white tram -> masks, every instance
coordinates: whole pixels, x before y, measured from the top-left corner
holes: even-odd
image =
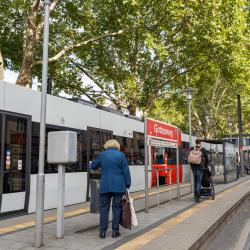
[[[96,158],[106,140],[113,138],[117,139],[121,145],[121,149],[126,155],[129,162],[132,178],[132,184],[131,191],[144,190],[144,124],[141,120],[127,116],[119,112],[102,107],[80,100],[73,101],[58,97],[47,95],[47,125],[46,132],[57,130],[72,130],[77,132],[78,138],[78,163],[69,165],[66,170],[66,176],[65,205],[75,204],[85,202],[88,198],[88,162]],[[31,90],[2,81],[0,81],[0,215],[20,212],[31,213],[35,211],[36,199],[36,192],[38,165],[39,143],[40,97],[40,92]],[[56,207],[57,197],[57,169],[55,165],[50,165],[45,162],[45,209],[51,209]],[[182,152],[181,156],[182,172],[182,182],[190,181],[190,172],[187,162],[186,156],[189,145],[187,135],[182,134]]]

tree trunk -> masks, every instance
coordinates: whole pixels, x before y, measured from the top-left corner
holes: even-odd
[[[33,60],[35,41],[35,29],[34,29],[29,25],[27,32],[26,39],[25,44],[26,42],[23,59],[21,67],[16,83],[18,85],[24,86],[28,86],[30,89],[32,86],[32,72]]]
[[[134,103],[130,103],[128,107],[129,113],[130,115],[135,116],[136,116],[136,106],[137,108],[136,102],[132,102]]]
[[[37,22],[36,24],[39,5],[40,0],[34,0],[32,7],[31,13],[28,17],[27,13],[23,13],[24,17],[24,45],[23,58],[21,67],[16,83],[17,85],[32,87],[32,77],[33,57],[35,48],[36,38]]]
[[[4,78],[4,65],[2,56],[1,51],[0,49],[0,80],[3,80]]]
[[[31,53],[34,54],[30,51],[26,53],[25,54],[23,58],[21,69],[18,76],[16,83],[18,85],[22,86],[26,86],[30,88],[32,88],[32,69],[33,59],[33,55],[31,55]]]

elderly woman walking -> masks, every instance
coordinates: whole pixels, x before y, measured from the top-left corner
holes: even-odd
[[[119,225],[121,216],[122,208],[122,198],[127,188],[130,188],[131,182],[131,178],[127,160],[124,154],[120,150],[120,145],[117,141],[112,139],[106,142],[104,146],[106,150],[102,152],[98,155],[97,159],[91,163],[91,168],[94,170],[101,168],[100,198],[100,238],[105,238],[105,234],[108,227],[108,223],[110,204],[112,198],[112,210],[113,214],[112,223],[112,237],[115,238],[120,236],[119,229]]]

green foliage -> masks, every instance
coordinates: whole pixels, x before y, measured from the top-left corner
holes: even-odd
[[[193,104],[193,121],[195,133],[205,137],[220,137],[230,132],[228,125],[229,116],[234,118],[233,133],[237,130],[236,94],[240,93],[245,104],[250,95],[249,68],[250,57],[249,48],[250,0],[227,0],[223,1],[213,0],[206,1],[198,0],[187,1],[181,0],[174,1],[170,0],[159,1],[153,0],[69,0],[62,1],[51,11],[49,52],[50,58],[49,73],[53,80],[53,92],[58,95],[62,92],[78,97],[85,95],[91,100],[101,104],[108,100],[112,101],[119,110],[123,107],[128,108],[131,114],[135,113],[136,107],[149,111],[154,118],[166,121],[187,130],[187,106],[183,90],[187,85],[196,88],[198,92],[194,95]],[[22,62],[26,46],[24,37],[27,27],[27,21],[32,15],[32,4],[36,1],[2,0],[0,4],[0,46],[5,62],[5,67],[17,71],[22,71]],[[41,79],[42,36],[38,36],[33,49],[32,60],[32,77]],[[41,6],[38,11],[34,30],[39,35],[43,15]],[[249,120],[249,107],[243,105],[243,118]],[[86,83],[86,75],[95,82],[95,87]],[[245,133],[250,130],[249,123],[245,123]]]

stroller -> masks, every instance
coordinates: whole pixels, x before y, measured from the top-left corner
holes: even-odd
[[[201,186],[201,196],[211,196],[214,201],[215,198],[215,191],[212,176],[211,172],[208,167],[205,167],[203,171]]]

